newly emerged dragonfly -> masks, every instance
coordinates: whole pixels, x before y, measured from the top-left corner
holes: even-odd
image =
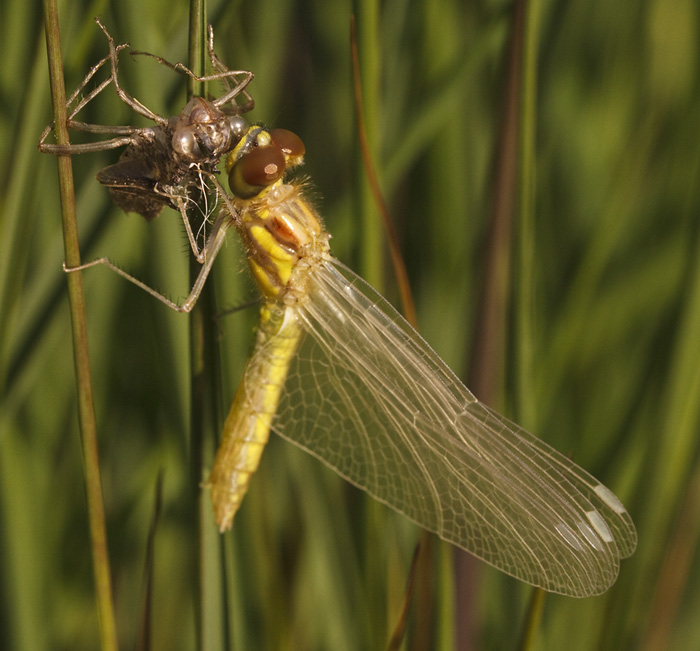
[[[377,292],[329,253],[329,236],[319,216],[304,197],[304,186],[288,179],[285,172],[303,162],[304,144],[291,132],[248,125],[226,160],[230,192],[224,189],[213,172],[207,173],[207,184],[224,201],[203,250],[204,266],[189,296],[181,306],[135,281],[172,308],[187,312],[193,307],[229,228],[235,227],[244,242],[250,268],[262,296],[258,333],[226,422],[209,483],[217,524],[222,531],[230,528],[272,430],[305,449],[349,481],[447,541],[457,545],[512,576],[550,591],[581,598],[605,592],[616,579],[621,559],[634,553],[637,532],[628,513],[613,492],[564,456],[477,400],[423,339]]]
[[[604,592],[616,579],[620,559],[631,555],[636,546],[636,532],[630,516],[615,495],[592,476],[553,449],[477,400],[403,317],[369,285],[330,255],[328,234],[298,183],[285,183],[284,171],[302,162],[304,148],[300,139],[290,132],[253,126],[228,157],[232,223],[244,241],[251,270],[263,297],[258,334],[226,423],[210,481],[217,522],[222,531],[230,527],[266,442],[270,428],[320,459],[349,481],[431,531],[511,575],[550,591],[580,597]]]

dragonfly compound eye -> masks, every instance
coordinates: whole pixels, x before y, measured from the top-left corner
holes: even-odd
[[[194,160],[202,155],[197,139],[191,128],[179,128],[173,133],[172,140],[172,148],[181,158],[188,160]]]
[[[229,183],[231,190],[237,197],[245,199],[253,198],[265,188],[273,184],[283,176],[286,167],[285,156],[281,148],[273,144],[266,147],[258,147],[243,156],[234,164],[229,173]]]
[[[284,129],[271,129],[270,134],[273,143],[280,147],[285,156],[287,163],[287,167],[300,164],[305,152],[305,146],[301,138],[296,134],[291,131]]]
[[[249,130],[250,126],[247,120],[240,116],[231,116],[229,119],[229,124],[232,140],[237,144]]]

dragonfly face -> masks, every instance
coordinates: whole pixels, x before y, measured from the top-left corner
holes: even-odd
[[[221,110],[212,102],[200,97],[194,97],[188,103],[178,117],[170,119],[168,133],[174,157],[184,165],[199,164],[216,165],[221,158],[235,147],[248,130],[248,122],[238,115],[230,115]]]

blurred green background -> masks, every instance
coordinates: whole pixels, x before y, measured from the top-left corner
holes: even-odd
[[[640,544],[608,594],[583,601],[548,595],[535,649],[700,649],[700,584],[695,554],[700,522],[700,270],[697,253],[700,234],[700,7],[692,0],[560,0],[536,4],[536,77],[527,82],[535,100],[534,213],[513,227],[512,297],[502,395],[490,401],[600,478],[620,496],[638,525]],[[400,239],[417,305],[420,330],[460,377],[467,378],[484,269],[484,239],[495,193],[493,167],[499,140],[513,5],[499,0],[478,2],[389,0],[385,3],[264,0],[208,4],[219,56],[232,67],[255,71],[253,120],[292,129],[305,139],[313,195],[331,233],[334,254],[396,300],[397,292],[389,266],[373,265],[371,251],[383,251],[359,216],[377,219],[363,198],[351,75],[348,17],[356,11],[376,164]],[[0,179],[0,649],[98,649],[98,634],[77,420],[55,159],[35,151],[39,133],[52,118],[40,4],[11,0],[0,7]],[[199,596],[196,571],[197,537],[188,460],[189,384],[188,321],[109,272],[100,268],[85,273],[90,346],[120,647],[135,648],[144,613],[146,547],[159,473],[163,478],[163,505],[156,535],[150,638],[154,649],[195,649]],[[274,435],[231,533],[223,541],[227,587],[215,607],[230,613],[229,644],[235,649],[385,649],[399,615],[411,556],[420,531],[404,519],[367,499],[314,460]],[[115,151],[73,158],[83,259],[105,256],[175,298],[188,292],[187,243],[176,214],[168,211],[152,223],[118,211],[93,176],[118,157]],[[434,541],[431,606],[413,606],[404,648],[455,649],[455,620],[469,624],[475,649],[515,649],[531,589],[476,563],[469,602],[454,606],[452,548]],[[108,50],[92,18],[98,14],[116,40],[179,62],[186,60],[188,7],[186,2],[63,2],[60,21],[68,92]],[[146,105],[166,116],[177,114],[186,101],[183,79],[152,61],[122,56],[121,82]],[[221,354],[220,412],[225,414],[250,342],[255,308],[217,321]],[[215,290],[222,310],[254,297],[240,249],[232,239],[215,267]],[[85,121],[105,124],[141,124],[109,89],[86,112]],[[206,649],[226,640],[215,626]]]

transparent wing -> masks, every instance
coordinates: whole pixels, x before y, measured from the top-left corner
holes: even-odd
[[[636,545],[636,532],[630,517],[618,499],[597,480],[562,455],[478,401],[425,342],[389,304],[353,272],[334,261],[309,271],[308,296],[297,309],[306,333],[292,366],[273,426],[278,433],[313,454],[351,482],[421,525],[505,572],[546,590],[578,597],[603,593],[617,577],[620,557],[630,556]]]

